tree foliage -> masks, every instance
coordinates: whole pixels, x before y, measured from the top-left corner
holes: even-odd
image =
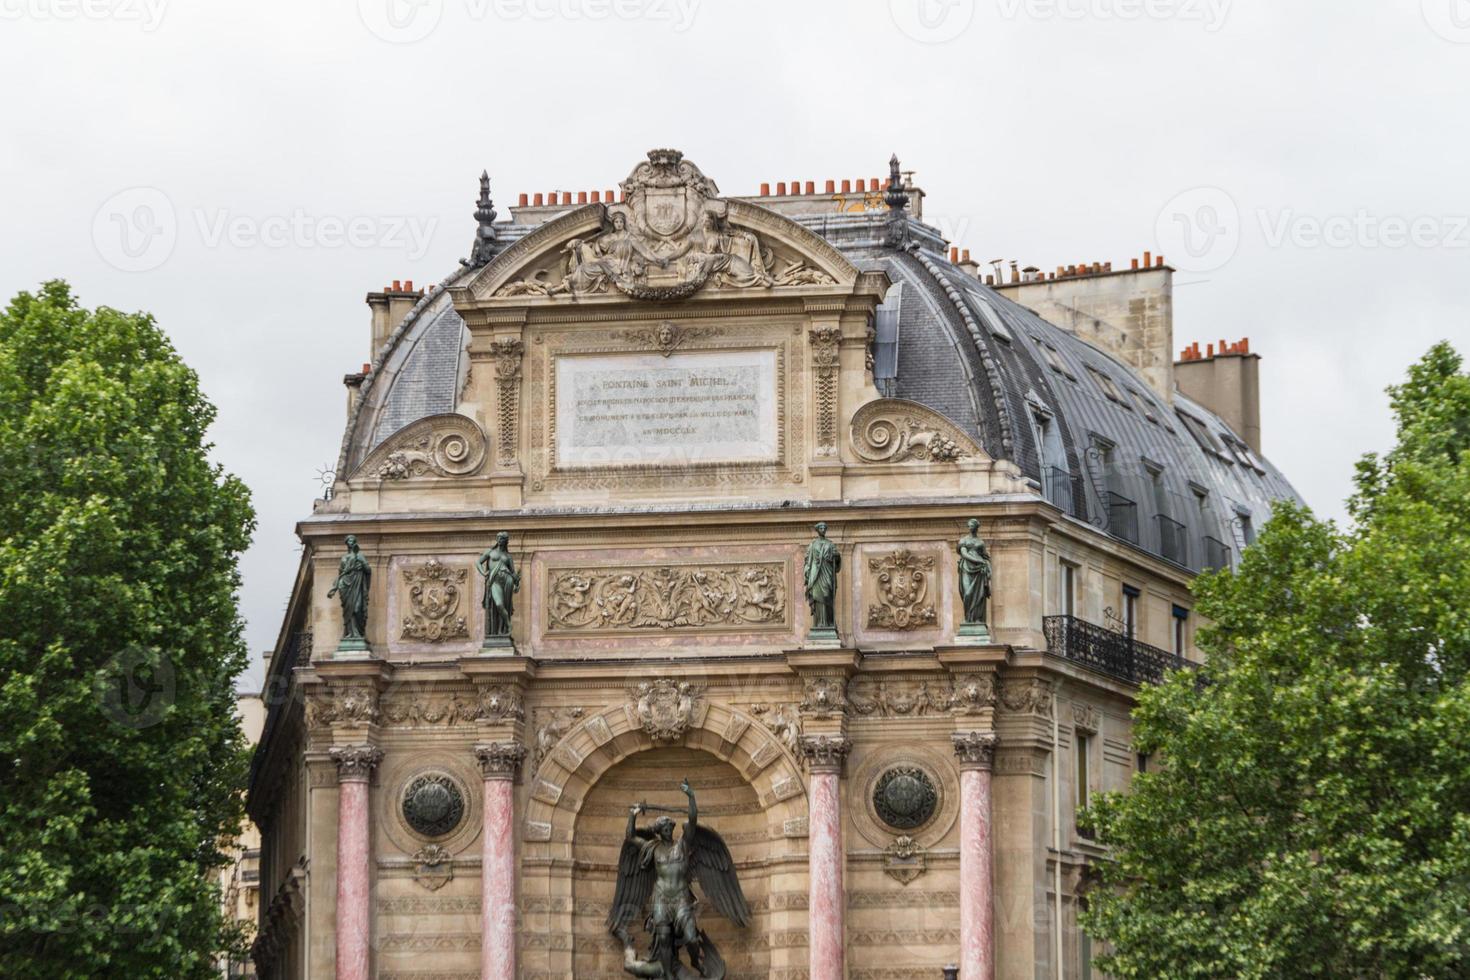
[[[1470,501],[1470,381],[1449,344],[1432,349],[1390,393],[1398,431],[1394,450],[1359,463],[1352,526],[1344,531],[1292,505],[1280,509],[1233,573],[1205,576],[1196,582],[1199,611],[1214,623],[1200,638],[1210,660],[1198,678],[1185,671],[1140,695],[1133,732],[1139,752],[1159,752],[1164,765],[1134,779],[1130,794],[1102,796],[1088,816],[1113,856],[1091,896],[1083,927],[1112,950],[1098,965],[1121,978],[1433,978],[1470,976]]]
[[[234,713],[233,678],[247,662],[236,605],[237,563],[255,523],[245,487],[209,461],[205,433],[215,414],[192,373],[148,315],[81,309],[65,284],[54,282],[16,297],[0,317],[0,977],[210,977],[213,958],[229,938],[208,873],[220,860],[218,842],[238,828],[246,754]]]

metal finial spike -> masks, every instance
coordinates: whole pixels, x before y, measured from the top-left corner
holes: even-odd
[[[490,194],[490,178],[487,169],[479,176],[480,189],[474,214],[477,224],[476,238],[467,265],[478,268],[487,264],[497,251],[497,234],[494,224],[497,213],[494,209]]]

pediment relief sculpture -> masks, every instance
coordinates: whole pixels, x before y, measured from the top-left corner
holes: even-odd
[[[371,479],[387,482],[426,478],[448,478],[475,475],[483,465],[488,441],[478,424],[466,416],[450,413],[422,418],[401,429],[373,450],[354,473],[354,479]]]
[[[720,198],[717,186],[678,150],[652,150],[621,185],[623,199],[617,204],[588,206],[595,220],[571,222],[575,230],[546,265],[527,269],[492,292],[495,297],[539,296],[576,298],[616,292],[639,300],[675,300],[689,296],[707,286],[738,289],[837,284],[832,274],[733,219],[743,211],[737,204]]]
[[[948,463],[983,455],[982,451],[959,427],[939,413],[921,404],[903,399],[877,399],[862,406],[853,415],[851,427],[852,446],[858,457],[867,462],[896,463],[907,462]]]

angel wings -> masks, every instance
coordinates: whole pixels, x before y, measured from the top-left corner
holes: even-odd
[[[730,851],[718,832],[697,823],[687,824],[682,842],[687,857],[681,872],[683,889],[687,891],[692,881],[697,880],[705,896],[717,912],[742,927],[749,923],[750,909],[739,883]],[[614,932],[624,930],[645,908],[654,889],[657,872],[649,850],[657,845],[660,836],[652,829],[640,828],[622,844],[614,899],[607,920],[607,927]]]

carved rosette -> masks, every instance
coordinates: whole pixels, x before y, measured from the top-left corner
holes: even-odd
[[[516,460],[518,443],[519,401],[524,343],[519,337],[497,337],[492,340],[491,347],[496,373],[497,415],[496,463],[500,468],[513,466]]]
[[[409,609],[402,618],[401,638],[433,643],[469,636],[467,618],[459,613],[463,591],[469,569],[448,567],[437,559],[431,559],[420,567],[405,569],[402,576],[407,589]]]
[[[453,412],[419,419],[396,432],[370,453],[353,475],[358,478],[365,477],[386,482],[434,477],[449,478],[474,475],[482,467],[486,452],[486,438],[474,420]]]
[[[612,569],[554,569],[549,575],[548,629],[552,631],[637,631],[786,625],[787,599],[785,568],[781,562],[748,564]]]
[[[949,419],[922,404],[901,399],[879,399],[862,406],[853,415],[851,427],[852,446],[857,455],[866,462],[885,463],[914,462],[951,463],[977,454],[979,450],[972,440]]]
[[[383,753],[377,746],[363,745],[333,746],[329,751],[330,758],[338,765],[338,782],[369,781],[375,768],[382,759]]]
[[[525,715],[521,693],[514,685],[498,684],[481,687],[477,693],[477,706],[475,721],[491,724],[513,723],[524,720]]]
[[[933,626],[937,621],[937,608],[931,600],[930,582],[935,566],[935,557],[916,555],[905,548],[883,556],[869,559],[868,570],[874,574],[876,602],[869,604],[867,624],[869,628],[907,631]]]
[[[951,737],[961,769],[977,769],[990,771],[993,767],[995,749],[998,739],[994,732],[970,732],[954,732]]]
[[[809,330],[809,338],[816,408],[816,456],[837,456],[837,394],[840,363],[839,356],[841,333],[839,328],[834,326],[820,326]]]
[[[847,756],[851,752],[852,742],[849,737],[842,735],[802,735],[798,742],[798,749],[802,758],[810,772],[840,772]]]
[[[818,676],[807,678],[804,683],[802,700],[799,705],[799,709],[802,714],[817,719],[824,719],[846,715],[849,706],[847,695],[848,680],[842,676]]]
[[[475,745],[474,751],[485,779],[514,779],[527,753],[526,747],[519,742],[507,741]]]

